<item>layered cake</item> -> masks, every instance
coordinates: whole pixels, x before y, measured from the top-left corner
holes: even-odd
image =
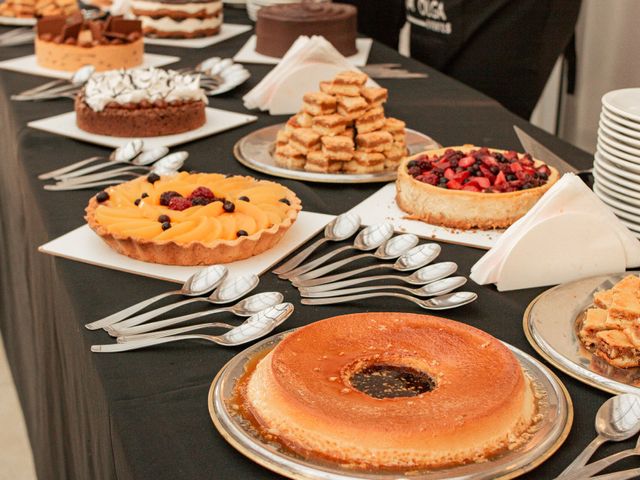
[[[383,105],[388,97],[388,89],[367,86],[368,75],[355,71],[347,71],[339,74],[331,81],[321,81],[319,91],[304,94],[301,111],[291,118],[277,136],[274,158],[277,165],[288,169],[300,169],[321,173],[371,173],[397,169],[402,158],[407,154],[405,123],[401,120],[385,117]]]
[[[215,35],[219,33],[223,20],[222,0],[131,0],[131,11],[142,22],[145,35],[162,38],[191,38]]]
[[[640,277],[633,275],[628,275],[610,289],[596,292],[594,296],[594,306],[586,311],[579,329],[578,335],[585,347],[596,355],[615,367],[620,368],[627,368],[640,367]]]
[[[84,20],[81,12],[67,17],[63,16],[46,17],[38,20],[35,42],[35,52],[38,65],[55,70],[74,71],[85,65],[91,64],[99,71],[136,67],[142,64],[144,50],[141,23],[135,20],[126,20],[122,17],[110,17],[106,20]]]
[[[404,313],[361,313],[335,317],[310,324],[288,335],[256,365],[237,386],[244,409],[269,439],[274,439],[304,457],[331,460],[355,469],[406,469],[435,468],[484,461],[525,442],[537,416],[536,394],[515,357],[500,341],[471,326],[438,317]]]
[[[76,0],[5,0],[0,6],[0,16],[18,18],[38,18],[47,16],[70,15],[79,10],[79,8]]]
[[[281,4],[263,7],[257,12],[256,33],[256,52],[273,57],[282,57],[300,35],[308,36],[317,35],[325,37],[342,55],[349,56],[357,53],[356,45],[357,27],[357,9],[353,6],[344,4],[303,2],[297,3]]]
[[[199,75],[183,75],[174,71],[152,68],[121,70],[92,75],[75,99],[76,122],[79,128],[92,133],[123,137],[146,137],[176,134],[196,129],[206,123],[205,106],[208,101],[204,91],[199,87]]]
[[[111,247],[120,253],[142,261],[174,265],[206,265],[231,262],[256,255],[273,247],[293,224],[301,207],[300,201],[293,192],[278,183],[241,176],[227,176],[219,174],[191,174],[182,172],[172,176],[160,177],[154,173],[107,189],[92,197],[86,210],[86,219],[90,227]]]
[[[506,228],[522,217],[559,178],[558,170],[532,158],[529,154],[521,154],[511,151],[466,145],[429,151],[404,159],[398,170],[396,201],[400,208],[409,214],[409,218],[419,219],[431,224],[460,229],[483,229]]]

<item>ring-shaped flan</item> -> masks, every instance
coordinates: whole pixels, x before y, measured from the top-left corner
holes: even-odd
[[[537,409],[533,390],[519,363],[509,349],[492,336],[468,325],[432,316],[403,313],[361,313],[334,317],[311,324],[288,335],[261,361],[242,388],[246,407],[265,432],[302,456],[327,459],[356,468],[391,468],[412,469],[441,467],[484,461],[505,450],[515,448],[525,442],[535,420]],[[375,373],[388,368],[412,372],[413,377],[426,376],[432,380],[431,390],[407,396],[377,397],[354,386],[354,381],[364,372]]]

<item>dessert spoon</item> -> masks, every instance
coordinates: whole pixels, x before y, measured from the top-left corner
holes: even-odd
[[[399,280],[414,285],[422,285],[436,281],[449,276],[457,271],[458,265],[453,262],[441,262],[435,264],[426,266],[418,270],[407,276],[389,275],[380,275],[356,278],[337,282],[324,284],[310,287],[299,287],[300,292],[319,292],[333,290],[351,286],[372,281],[383,280]]]
[[[129,342],[104,345],[93,345],[90,351],[101,353],[112,353],[138,349],[160,344],[183,340],[196,339],[201,339],[225,346],[237,346],[258,339],[269,333],[287,319],[295,310],[291,303],[283,303],[271,307],[256,314],[240,325],[219,336],[196,334],[180,335]]]
[[[324,227],[324,237],[318,240],[273,271],[276,275],[288,273],[295,268],[313,253],[318,248],[325,243],[331,241],[342,241],[352,236],[359,228],[361,224],[361,220],[359,216],[353,213],[347,212],[336,217]]]
[[[424,309],[429,310],[443,310],[455,308],[472,302],[477,299],[477,294],[473,292],[463,291],[439,296],[424,300],[407,295],[393,292],[382,292],[326,298],[302,298],[301,303],[307,305],[326,305],[339,303],[343,303],[370,298],[389,297],[401,298],[412,302]]]
[[[393,234],[393,227],[391,223],[387,222],[369,226],[363,229],[356,237],[353,244],[337,248],[318,258],[306,264],[279,276],[280,278],[289,279],[307,272],[325,263],[330,259],[343,252],[350,250],[354,250],[369,251],[377,248],[390,238]]]
[[[115,160],[111,160],[63,174],[52,177],[58,180],[67,179],[82,176],[115,164],[126,164],[138,166],[146,166],[166,157],[169,151],[169,148],[162,146],[146,151],[142,151],[139,155],[131,159]],[[184,154],[188,157],[188,152],[175,152]]]
[[[91,76],[95,71],[95,67],[92,65],[84,65],[77,70],[72,76],[70,80],[62,79],[54,80],[33,88],[26,90],[15,95],[19,97],[26,96],[31,96],[35,94],[43,94],[52,90],[57,86],[64,85],[66,89],[69,85],[78,86],[82,85],[88,81]]]
[[[353,270],[330,276],[306,280],[290,279],[295,287],[309,287],[333,282],[362,273],[378,269],[391,269],[399,271],[409,271],[417,269],[426,265],[435,259],[441,253],[441,248],[438,244],[432,243],[427,244],[423,244],[413,248],[401,256],[393,263],[386,263],[374,265]]]
[[[613,397],[606,401],[598,410],[595,421],[596,437],[573,461],[557,478],[568,478],[581,467],[585,465],[594,452],[604,443],[608,441],[620,441],[628,439],[640,432],[640,396],[632,394],[622,394]]]
[[[570,474],[561,478],[568,480],[577,480],[590,477],[604,469],[625,458],[640,455],[640,437],[638,437],[635,447],[631,449],[624,450],[587,465],[582,468],[576,470]]]
[[[291,280],[297,282],[308,280],[320,277],[354,261],[365,258],[375,258],[385,260],[395,259],[404,254],[417,245],[419,241],[418,237],[413,234],[401,234],[388,240],[384,243],[373,253],[365,253],[353,256],[324,266],[295,277],[292,277]]]
[[[413,288],[397,285],[385,285],[369,286],[345,289],[314,292],[308,292],[300,288],[300,293],[302,297],[317,298],[323,298],[340,296],[379,290],[388,290],[388,289],[405,291],[419,297],[429,297],[443,295],[452,291],[466,284],[467,280],[464,276],[456,276],[439,280],[423,286],[419,288]]]
[[[197,296],[207,294],[217,287],[224,279],[228,272],[227,267],[220,265],[214,265],[202,269],[187,279],[180,290],[175,290],[158,295],[138,303],[113,314],[96,321],[86,324],[85,327],[90,330],[95,330],[109,326],[125,319],[148,306],[162,299],[172,295]]]
[[[241,298],[256,288],[259,282],[259,277],[254,274],[250,274],[232,278],[225,278],[209,297],[199,297],[187,299],[162,307],[155,309],[140,315],[134,316],[120,322],[116,325],[110,325],[104,329],[115,336],[120,332],[131,327],[139,325],[172,310],[191,303],[204,302],[219,304],[231,303]]]
[[[43,189],[50,191],[67,191],[87,189],[120,184],[130,180],[130,178],[123,178],[115,177],[108,180],[76,184],[70,184],[63,182],[57,183],[53,185],[44,185]],[[138,175],[124,173],[123,176],[132,177],[137,177]]]
[[[107,158],[109,161],[118,163],[131,160],[140,154],[143,148],[143,140],[135,139],[128,142],[124,145],[115,149]],[[38,175],[38,179],[45,180],[50,179],[62,174],[75,170],[97,160],[106,158],[102,156],[94,156],[89,158],[88,158],[61,168]]]
[[[282,302],[284,298],[282,294],[278,292],[263,292],[251,296],[244,299],[232,306],[199,312],[149,323],[129,328],[118,329],[118,342],[125,341],[131,336],[139,337],[143,334],[153,335],[163,333],[162,331],[158,332],[157,330],[195,319],[223,312],[229,312],[239,316],[248,317],[261,311],[267,308],[278,304]]]

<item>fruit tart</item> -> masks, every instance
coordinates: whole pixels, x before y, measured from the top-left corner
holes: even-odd
[[[409,214],[409,218],[419,219],[431,224],[460,229],[485,229],[506,228],[522,217],[559,178],[558,170],[535,159],[527,154],[470,145],[465,145],[428,151],[403,159],[398,170],[396,201],[400,208]]]
[[[86,219],[90,227],[111,247],[120,253],[142,261],[174,265],[206,265],[232,262],[259,254],[273,247],[293,224],[302,205],[295,193],[278,183],[241,176],[182,172],[174,175],[161,177],[153,173],[102,191],[91,199],[86,210]]]

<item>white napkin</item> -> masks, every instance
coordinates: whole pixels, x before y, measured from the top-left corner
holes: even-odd
[[[601,239],[599,245],[590,238],[559,238],[571,234],[556,227],[563,224],[552,221],[564,218],[580,230],[580,222],[589,223],[585,227],[594,228],[603,233],[612,233],[617,240],[608,239],[620,252],[610,252],[613,256],[617,253],[627,268],[640,266],[640,243],[612,212],[576,175],[568,173],[552,186],[525,216],[520,219],[507,229],[492,249],[488,252],[472,267],[470,278],[479,284],[497,283],[500,290],[501,274],[509,271],[509,266],[504,263],[513,261],[511,253],[516,250],[519,243],[524,245],[534,230],[538,236],[545,225],[549,225],[549,231],[543,231],[548,237],[547,251],[527,252],[534,258],[552,257],[559,254],[560,263],[563,257],[560,249],[565,248],[568,241],[572,242],[572,250],[567,257],[567,266],[571,257],[592,258],[593,270],[598,272],[591,272],[589,264],[581,265],[572,272],[564,272],[561,279],[552,278],[555,272],[550,272],[548,278],[541,280],[544,276],[544,272],[521,272],[523,288],[560,283],[568,278],[589,276],[604,272],[613,273],[620,266],[611,264],[608,271],[606,261],[597,265],[597,260],[603,257],[595,252],[605,240]],[[531,269],[535,270],[537,265],[539,269],[549,268],[544,262],[537,263],[533,260]],[[534,284],[526,285],[526,276],[531,276]],[[554,265],[559,272],[563,265]],[[558,251],[550,251],[557,247]]]
[[[321,36],[300,36],[293,44],[275,68],[268,74],[249,92],[243,97],[244,105],[247,109],[274,110],[282,110],[276,105],[272,105],[272,99],[276,96],[278,88],[286,80],[291,84],[291,75],[300,75],[299,82],[313,82],[315,87],[306,91],[317,91],[319,81],[330,79],[337,72],[347,70],[357,70],[331,43]],[[326,78],[308,78],[304,72],[304,66],[320,66],[326,66]],[[317,75],[321,71],[316,68],[314,71]]]

